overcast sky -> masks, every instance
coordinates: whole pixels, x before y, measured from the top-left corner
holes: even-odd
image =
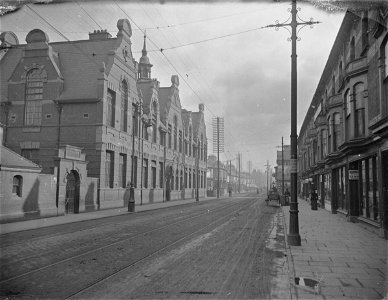
[[[50,41],[79,40],[88,39],[88,33],[96,29],[106,29],[115,37],[117,32],[116,22],[123,17],[129,19],[133,30],[132,49],[135,60],[140,60],[143,43],[143,32],[146,28],[148,57],[153,65],[152,77],[157,78],[162,86],[171,86],[170,76],[177,73],[180,77],[180,95],[182,107],[197,112],[199,103],[204,103],[209,148],[207,152],[212,153],[212,118],[219,116],[225,119],[225,153],[221,155],[221,160],[235,159],[238,152],[242,153],[243,167],[247,171],[247,161],[251,159],[254,168],[264,170],[267,159],[272,166],[276,165],[276,152],[283,136],[285,144],[289,144],[290,128],[290,105],[291,43],[287,40],[291,34],[284,29],[259,28],[276,22],[285,22],[289,17],[290,2],[257,1],[253,2],[169,2],[161,3],[127,2],[74,1],[57,4],[43,5],[28,4],[32,10],[25,5],[17,12],[1,16],[0,30],[16,32],[20,43],[25,43],[26,33],[35,28],[40,28],[48,34]],[[323,23],[311,27],[305,27],[299,33],[301,40],[297,43],[298,65],[298,132],[316,88],[344,15],[344,10],[331,11],[321,7],[308,2],[298,3],[300,19],[307,20],[312,18]]]

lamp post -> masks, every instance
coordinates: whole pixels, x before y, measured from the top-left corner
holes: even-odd
[[[131,177],[130,190],[129,188],[130,194],[129,192],[128,211],[130,212],[134,212],[135,208],[135,204],[134,187],[135,189],[134,182],[134,163],[135,143],[135,134],[136,134],[135,130],[138,129],[138,126],[135,127],[135,122],[133,122],[132,131],[132,146],[131,167]],[[141,115],[142,108],[142,104],[140,101],[140,103],[136,105],[133,109],[132,113],[133,117],[137,117]]]
[[[199,161],[200,145],[200,141],[198,138],[197,144],[196,167],[196,199],[197,203],[199,200]]]
[[[273,27],[277,28],[289,26],[291,27],[291,40],[292,44],[291,61],[291,123],[290,146],[290,169],[291,189],[290,214],[289,232],[287,239],[289,244],[295,246],[301,246],[301,238],[299,232],[299,230],[297,192],[297,64],[296,43],[298,39],[297,32],[297,27],[300,26],[304,27],[308,25],[312,26],[314,24],[321,23],[319,22],[314,22],[311,18],[310,21],[302,21],[298,15],[298,18],[303,22],[298,22],[297,15],[298,11],[296,5],[297,0],[292,0],[291,17],[291,22],[289,23],[284,22],[266,26],[267,27]]]

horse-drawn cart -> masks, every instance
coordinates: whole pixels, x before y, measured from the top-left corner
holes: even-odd
[[[280,205],[280,197],[279,193],[275,190],[270,190],[268,194],[268,196],[265,201],[268,206],[270,201],[275,201],[277,205]]]

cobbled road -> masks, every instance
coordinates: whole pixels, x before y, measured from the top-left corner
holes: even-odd
[[[187,299],[206,298],[221,299],[230,298],[247,299],[290,298],[288,281],[285,276],[287,261],[285,250],[284,234],[280,207],[265,205],[264,197],[253,195],[244,197],[235,197],[217,200],[194,202],[168,208],[49,227],[1,235],[0,270],[0,295],[2,299],[36,298],[41,299],[114,299],[165,298]]]

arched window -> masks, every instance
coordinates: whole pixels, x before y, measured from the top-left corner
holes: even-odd
[[[354,86],[355,110],[355,134],[357,137],[361,137],[365,135],[365,111],[364,90],[364,85],[363,83],[359,83]]]
[[[129,99],[128,85],[126,81],[124,80],[123,79],[121,86],[121,125],[120,127],[121,131],[127,132],[127,124],[128,112],[128,97]]]
[[[13,177],[13,188],[12,193],[18,196],[18,197],[22,197],[22,190],[23,180],[22,176],[18,175],[17,175]]]
[[[42,113],[43,86],[43,79],[42,72],[38,69],[33,69],[28,72],[26,78],[25,101],[25,115],[24,122],[26,126],[37,126],[41,125]]]

